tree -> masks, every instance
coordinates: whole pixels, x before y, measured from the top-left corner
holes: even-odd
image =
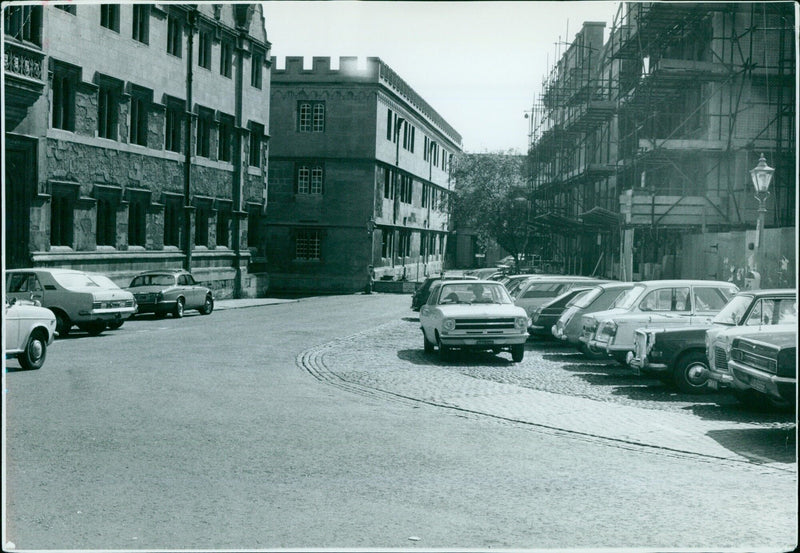
[[[520,254],[527,248],[527,237],[528,197],[524,174],[525,156],[499,153],[483,154],[461,154],[455,157],[451,166],[451,174],[454,184],[452,212],[456,226],[474,228],[477,234],[479,247],[485,248],[493,242],[514,256],[518,267]]]

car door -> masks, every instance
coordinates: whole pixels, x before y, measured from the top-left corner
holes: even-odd
[[[5,350],[16,350],[21,349],[19,345],[19,334],[20,322],[18,317],[14,316],[14,308],[6,300],[4,303],[4,316],[6,336]],[[9,316],[10,313],[13,316]]]
[[[196,303],[193,290],[189,286],[188,276],[185,274],[180,274],[177,280],[178,288],[180,293],[185,299],[185,308],[189,309],[194,308]]]

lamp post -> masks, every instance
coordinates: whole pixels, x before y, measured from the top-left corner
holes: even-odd
[[[757,271],[759,270],[763,272],[764,268],[761,258],[762,253],[761,248],[761,239],[766,211],[765,202],[769,194],[769,188],[775,169],[767,165],[765,157],[762,152],[756,167],[750,170],[751,179],[755,189],[755,196],[759,203],[757,224],[756,231],[756,237],[754,245],[753,264],[752,270],[755,274],[756,287],[760,287],[760,281],[761,275]]]

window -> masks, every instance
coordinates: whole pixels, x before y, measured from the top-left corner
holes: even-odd
[[[198,66],[208,69],[212,69],[211,68],[212,33],[208,30],[201,30],[199,33],[198,56]]]
[[[248,223],[247,244],[250,249],[255,249],[257,255],[264,255],[263,237],[263,232],[261,224],[261,206],[251,204],[248,211]]]
[[[400,175],[400,201],[404,203],[411,204],[412,200],[413,185],[413,181],[411,177],[406,175]]]
[[[251,58],[251,86],[258,89],[262,89],[262,79],[263,59],[263,55],[254,53]]]
[[[101,4],[101,26],[105,27],[116,32],[119,32],[120,11],[120,4]]]
[[[51,116],[52,127],[65,130],[74,131],[75,111],[75,92],[78,72],[64,67],[59,64],[54,64],[52,86],[52,118]]]
[[[129,200],[128,209],[128,245],[139,246],[145,246],[146,242],[146,215],[147,197],[143,194],[139,193],[137,194],[132,194]]]
[[[231,41],[222,41],[220,45],[221,46],[220,50],[221,54],[220,61],[220,74],[231,79],[232,71],[232,51],[233,49]]]
[[[691,311],[691,306],[689,300],[689,288],[666,288],[653,291],[646,295],[639,305],[640,310],[645,311]]]
[[[324,132],[325,112],[325,103],[320,101],[313,102],[298,102],[298,128],[299,132]]]
[[[398,253],[399,257],[406,257],[410,256],[411,235],[410,231],[399,231],[399,249]]]
[[[96,226],[96,245],[116,246],[116,203],[109,198],[105,197],[101,197],[97,199],[96,208],[97,217]]]
[[[213,112],[200,107],[197,122],[196,155],[201,157],[210,158],[211,140],[211,130],[213,126]]]
[[[180,20],[171,14],[168,18],[167,41],[167,52],[172,55],[179,57],[182,57],[182,26]]]
[[[217,216],[216,245],[219,246],[230,247],[230,239],[229,241],[230,234],[231,210],[230,206],[226,206],[218,208]]]
[[[415,127],[412,125],[410,125],[406,122],[403,126],[403,148],[413,153],[414,152],[415,132]]]
[[[426,136],[424,138],[423,159],[425,161],[427,161],[429,156],[430,143],[430,139]]]
[[[264,132],[264,126],[257,123],[251,123],[250,128],[249,151],[249,166],[260,167],[262,158],[261,152],[262,148],[262,139]]]
[[[384,169],[384,198],[388,199],[392,199],[394,197],[393,190],[393,185],[392,181],[393,175],[393,171],[389,169]]]
[[[132,25],[132,38],[135,40],[145,44],[149,44],[149,24],[150,6],[146,4],[133,4]]]
[[[41,46],[42,6],[7,6],[4,21],[4,30],[5,34],[18,40],[30,42]]]
[[[167,105],[166,116],[165,141],[165,150],[176,152],[181,152],[181,142],[183,115],[183,103],[176,101],[168,101]]]
[[[387,111],[387,128],[386,139],[391,141],[392,140],[393,116],[393,112],[390,108]]]
[[[718,288],[708,287],[695,287],[693,291],[696,310],[702,312],[719,312],[728,303],[728,299]]]
[[[298,164],[295,192],[297,194],[304,194],[321,195],[323,191],[324,169],[322,165],[312,163]]]
[[[195,213],[195,223],[194,244],[197,246],[207,246],[208,244],[209,219],[211,215],[211,210],[209,204],[203,203],[197,206]]]
[[[295,260],[320,261],[320,232],[317,230],[302,230],[297,232],[295,243]]]
[[[133,91],[131,97],[129,139],[130,143],[147,146],[148,125],[148,121],[150,102],[149,93]]]
[[[63,195],[54,193],[51,198],[51,215],[50,244],[53,246],[72,246],[73,232],[73,200],[67,195]]]
[[[164,246],[179,246],[180,236],[180,228],[183,220],[182,213],[182,197],[170,197],[165,201],[164,216]]]
[[[394,232],[390,229],[382,229],[382,250],[381,256],[384,258],[389,258],[393,257],[394,249]]]
[[[57,5],[56,7],[61,10],[71,14],[74,15],[77,13],[75,5]]]
[[[225,114],[220,116],[218,131],[218,160],[227,162],[231,162],[233,133],[233,119]]]
[[[118,124],[120,86],[108,83],[100,83],[98,93],[98,136],[106,139],[118,140],[117,130]]]

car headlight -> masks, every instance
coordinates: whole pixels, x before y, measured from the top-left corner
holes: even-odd
[[[607,321],[603,327],[602,332],[610,336],[615,336],[617,332],[617,323],[613,321]]]
[[[515,320],[515,328],[518,330],[524,330],[528,327],[528,323],[529,319],[525,317],[516,317]]]
[[[102,302],[98,302],[96,301],[92,303],[92,309],[94,310],[101,309],[102,307]]]
[[[448,318],[443,320],[442,326],[444,331],[450,331],[454,330],[456,325],[456,321],[453,319]]]

